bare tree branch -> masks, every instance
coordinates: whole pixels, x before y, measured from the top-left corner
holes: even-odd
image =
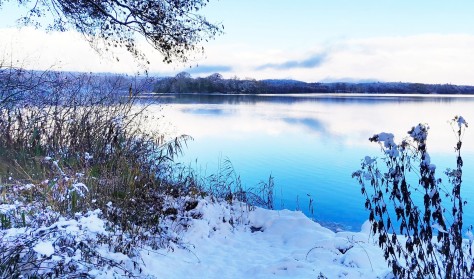
[[[25,6],[28,10],[27,14],[18,20],[23,24],[42,28],[45,16],[49,14],[52,19],[46,30],[62,31],[75,30],[83,34],[93,48],[100,52],[108,52],[118,48],[126,49],[130,53],[138,60],[148,62],[144,53],[138,46],[137,38],[142,37],[155,49],[163,55],[163,62],[170,63],[174,61],[186,62],[191,54],[203,51],[199,44],[203,41],[207,41],[222,33],[223,26],[210,22],[198,13],[206,6],[209,0],[57,0],[9,0]]]

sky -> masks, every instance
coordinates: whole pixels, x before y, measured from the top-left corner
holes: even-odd
[[[282,79],[293,79],[311,82],[349,81],[354,82],[377,81],[402,82],[444,83],[474,85],[474,76],[471,71],[474,64],[474,1],[468,0],[447,1],[435,0],[400,0],[396,1],[382,0],[271,0],[212,0],[202,12],[211,22],[223,23],[225,33],[214,40],[204,44],[206,54],[193,58],[188,64],[176,63],[165,66],[159,53],[143,42],[143,48],[151,61],[148,72],[162,76],[174,75],[184,70],[195,76],[206,76],[219,71],[226,79],[231,77],[263,79],[275,78]],[[14,20],[21,15],[21,10],[11,3],[4,3],[0,13],[0,59],[15,61],[29,68],[36,69],[54,68],[60,70],[133,73],[141,69],[125,52],[119,62],[114,61],[110,55],[98,56],[78,34],[73,32],[60,33],[24,28],[18,31]]]

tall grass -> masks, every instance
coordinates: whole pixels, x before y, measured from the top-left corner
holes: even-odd
[[[49,72],[42,73],[10,68],[0,72],[1,83],[0,104],[0,175],[5,184],[31,183],[39,188],[40,196],[55,210],[63,214],[71,214],[91,208],[91,203],[95,207],[104,208],[107,203],[111,202],[125,209],[132,208],[131,201],[152,191],[163,192],[169,185],[158,176],[169,171],[173,156],[181,151],[181,145],[190,137],[182,136],[165,143],[159,130],[143,129],[143,122],[147,120],[146,105],[139,105],[137,96],[147,79],[138,82],[123,76],[101,76],[97,75]],[[128,220],[147,214],[137,210],[127,217]]]

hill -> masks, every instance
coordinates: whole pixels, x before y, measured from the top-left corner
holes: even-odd
[[[430,84],[416,83],[394,82],[364,82],[360,83],[340,82],[320,83],[322,82],[310,83],[301,81],[285,79],[270,79],[262,80],[230,78],[232,79],[225,79],[218,73],[212,75],[204,78],[200,77],[192,78],[190,74],[184,72],[172,77],[168,77],[157,80],[154,85],[153,92],[158,93],[234,93],[257,94],[274,94],[297,93],[387,93],[410,94],[474,94],[474,86],[443,84]]]

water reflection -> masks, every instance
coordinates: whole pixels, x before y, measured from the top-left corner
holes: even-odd
[[[463,115],[468,121],[474,121],[474,97],[438,97],[385,95],[376,97],[364,95],[356,96],[314,94],[308,95],[215,95],[187,94],[165,97],[162,103],[169,104],[164,106],[154,105],[153,110],[161,109],[166,118],[173,125],[172,134],[188,134],[194,137],[182,161],[188,163],[198,158],[199,164],[209,173],[216,169],[219,158],[228,157],[240,175],[244,184],[250,187],[267,178],[270,173],[275,177],[277,196],[275,202],[278,207],[294,209],[299,208],[309,215],[307,193],[315,200],[315,217],[318,221],[344,224],[346,229],[357,230],[367,217],[357,183],[351,179],[351,173],[359,167],[360,161],[365,155],[380,156],[379,147],[367,139],[375,133],[394,132],[397,141],[401,141],[411,127],[419,123],[430,124],[428,147],[432,160],[438,167],[438,174],[447,167],[455,165],[454,143],[455,137],[448,121],[455,115]],[[469,127],[463,140],[463,155],[465,166],[464,191],[467,200],[474,204],[474,174],[474,130]],[[467,223],[474,223],[474,209],[466,209]]]
[[[245,103],[228,104],[228,96],[214,96],[214,105],[199,103],[199,99],[194,104],[186,104],[176,103],[165,108],[164,113],[177,128],[179,132],[201,137],[224,135],[228,137],[242,138],[242,133],[251,133],[284,134],[299,128],[295,126],[304,126],[311,131],[305,131],[333,139],[338,138],[340,144],[352,146],[357,145],[367,146],[371,144],[366,140],[372,135],[383,131],[394,133],[399,141],[405,137],[408,130],[413,126],[419,123],[427,123],[431,126],[429,143],[431,148],[445,152],[453,149],[448,143],[454,139],[448,121],[456,115],[462,115],[467,119],[474,119],[472,107],[474,99],[455,98],[449,102],[443,102],[438,98],[431,99],[421,98],[425,102],[412,102],[411,100],[383,101],[370,104],[365,103],[323,102],[308,102],[302,99],[297,102],[286,103],[265,101],[252,104]],[[465,142],[473,142],[473,133],[466,133]],[[474,150],[474,144],[465,144],[465,149]],[[223,124],[221,117],[226,117]],[[220,98],[222,104],[217,104]]]
[[[167,104],[253,104],[265,102],[290,104],[304,102],[329,103],[369,104],[392,103],[419,102],[423,103],[427,101],[437,103],[445,103],[471,101],[474,96],[468,95],[438,95],[426,95],[386,94],[346,94],[326,93],[316,94],[318,93],[304,94],[231,94],[209,93],[185,93],[181,94],[156,94],[146,98],[153,99],[159,99],[162,104]]]
[[[301,125],[310,130],[319,133],[326,133],[326,129],[324,123],[318,120],[319,119],[312,118],[306,117],[308,118],[282,118],[283,121],[291,125]]]
[[[214,116],[229,115],[230,113],[231,112],[222,109],[212,108],[183,108],[182,111],[184,113],[194,114],[201,115],[209,115]]]

